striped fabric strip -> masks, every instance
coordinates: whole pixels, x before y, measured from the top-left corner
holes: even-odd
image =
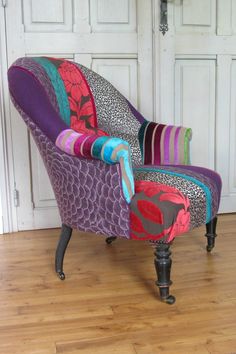
[[[74,148],[74,146],[77,140],[80,138],[81,134],[77,133],[70,129],[65,129],[67,130],[63,130],[58,136],[55,143],[57,147],[58,147],[65,152],[71,155],[75,155]]]
[[[67,95],[63,81],[58,73],[58,71],[56,67],[50,62],[50,60],[44,57],[33,57],[32,59],[36,62],[41,65],[46,72],[50,80],[55,92],[61,116],[63,120],[67,125],[69,128],[70,126],[70,110],[69,103]]]
[[[189,128],[180,127],[168,125],[159,124],[152,122],[144,122],[141,127],[139,131],[139,138],[140,148],[142,153],[143,159],[144,164],[153,164],[157,165],[168,164],[183,164],[185,165],[190,163],[189,148],[189,142],[191,138],[191,129]]]
[[[122,186],[123,193],[127,203],[130,203],[131,199],[134,194],[134,181],[130,150],[129,145],[127,142],[119,138],[104,136],[98,136],[78,133],[71,129],[66,129],[59,134],[56,141],[56,146],[63,151],[71,155],[90,159],[94,158],[99,159],[108,164],[120,163]]]
[[[164,174],[177,176],[190,181],[199,186],[204,192],[206,196],[206,223],[210,221],[212,218],[212,199],[211,192],[208,186],[202,182],[198,179],[188,175],[176,172],[163,169],[159,169],[154,167],[144,166],[146,167],[138,167],[133,169],[136,171],[146,171],[164,173]]]

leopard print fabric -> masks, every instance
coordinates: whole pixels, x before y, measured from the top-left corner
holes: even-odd
[[[142,164],[142,158],[138,138],[138,132],[141,126],[140,122],[139,122],[131,111],[127,101],[115,87],[105,79],[98,74],[79,64],[77,64],[84,75],[89,85],[94,98],[96,108],[98,125],[99,129],[102,129],[110,135],[126,140],[130,144],[132,161],[135,166]]]

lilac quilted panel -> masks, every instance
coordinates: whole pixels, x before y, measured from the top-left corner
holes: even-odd
[[[119,164],[112,165],[108,165],[101,161],[97,160],[89,160],[67,155],[58,149],[42,132],[19,107],[13,99],[14,103],[30,130],[38,147],[42,157],[52,184],[58,205],[62,222],[63,223],[73,228],[88,232],[99,233],[110,236],[117,236],[129,238],[129,217],[130,211],[129,206],[126,202],[122,193],[120,171]]]

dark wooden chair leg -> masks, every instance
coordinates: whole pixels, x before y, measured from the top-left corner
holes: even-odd
[[[217,217],[216,217],[211,220],[211,221],[206,224],[206,232],[205,236],[207,237],[207,244],[206,248],[207,252],[211,252],[215,245],[215,239],[217,235],[216,232],[217,221]]]
[[[175,297],[171,295],[169,295],[169,287],[172,283],[170,279],[171,267],[172,261],[170,257],[171,253],[169,249],[170,248],[170,244],[162,243],[157,243],[156,245],[156,249],[154,254],[155,256],[154,262],[157,275],[157,279],[156,284],[159,288],[161,300],[169,304],[173,304],[175,301]]]
[[[115,236],[111,236],[106,238],[106,243],[109,244],[110,244],[118,238]]]
[[[56,251],[55,260],[55,270],[61,280],[63,280],[65,279],[65,275],[63,271],[63,265],[64,255],[69,242],[73,231],[70,227],[64,224],[62,224],[61,232],[59,240]]]

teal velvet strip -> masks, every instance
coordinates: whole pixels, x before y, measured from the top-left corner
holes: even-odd
[[[60,112],[61,115],[64,122],[70,127],[70,109],[67,94],[65,90],[64,84],[57,69],[50,60],[49,60],[45,57],[33,57],[32,59],[42,66],[46,72],[49,77],[55,91]]]
[[[148,121],[145,121],[141,126],[138,133],[139,144],[140,146],[141,154],[143,162],[144,164],[144,157],[143,153],[144,149],[143,147],[144,143],[144,134],[146,127],[149,123]]]

